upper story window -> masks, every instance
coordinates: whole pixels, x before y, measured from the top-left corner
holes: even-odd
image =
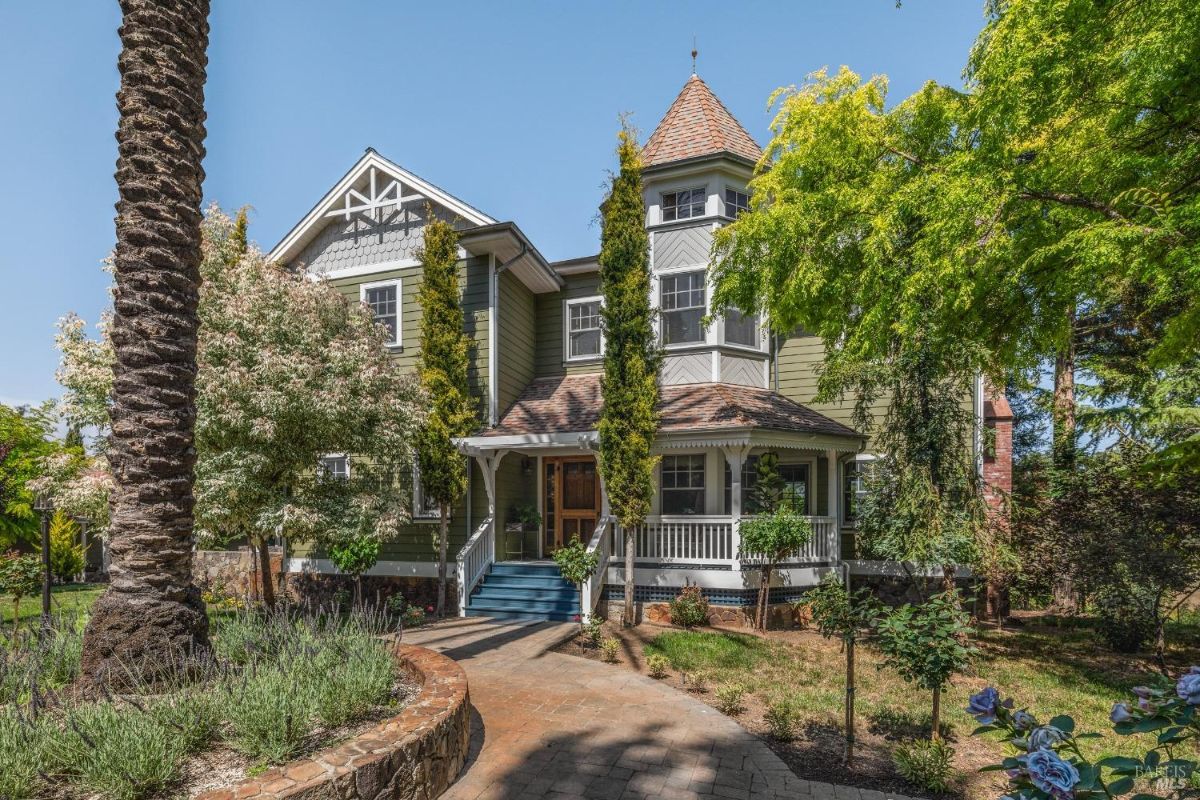
[[[724,206],[725,216],[735,218],[744,212],[749,211],[749,194],[728,188],[725,191]]]
[[[603,351],[603,339],[601,329],[601,300],[598,296],[566,301],[566,334],[567,360],[579,360],[599,357]]]
[[[696,515],[704,513],[705,468],[705,456],[700,454],[668,455],[662,457],[661,466],[661,513],[665,515],[687,514]]]
[[[706,291],[705,272],[700,270],[691,272],[660,275],[660,307],[662,322],[662,341],[665,346],[705,342],[703,321],[706,311]]]
[[[401,284],[399,280],[363,284],[360,289],[360,299],[371,311],[377,324],[383,325],[389,332],[388,346],[396,346],[400,345],[400,310]]]
[[[327,477],[336,479],[345,480],[349,478],[349,458],[345,455],[330,455],[322,457],[319,461],[319,467],[321,474]]]
[[[758,315],[746,315],[736,309],[727,309],[724,319],[724,343],[734,345],[755,348],[760,347],[759,326],[759,320]]]
[[[662,218],[664,222],[694,218],[703,216],[705,212],[706,198],[705,188],[701,187],[674,192],[664,193],[662,197]]]

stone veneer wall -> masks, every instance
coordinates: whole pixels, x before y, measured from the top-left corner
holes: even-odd
[[[244,546],[234,550],[196,550],[193,554],[193,573],[196,583],[206,589],[213,589],[219,586],[224,593],[238,597],[259,597],[261,592],[257,562],[249,547]],[[279,547],[269,547],[269,553],[271,570],[278,593],[282,568],[283,549]]]
[[[455,661],[425,648],[398,644],[394,653],[398,663],[422,689],[398,715],[336,747],[272,769],[232,787],[204,792],[195,800],[432,800],[442,794],[454,781],[466,761],[470,739],[470,705],[466,675]]]

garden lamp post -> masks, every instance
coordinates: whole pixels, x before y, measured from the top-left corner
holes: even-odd
[[[88,550],[87,532],[90,521],[88,516],[78,515],[73,518],[79,527],[80,533],[80,545],[82,549],[83,557],[82,565],[79,573],[76,578],[80,584],[86,581],[86,573]]]
[[[50,622],[51,593],[50,549],[49,536],[50,520],[54,510],[53,497],[47,492],[39,492],[35,498],[34,509],[40,514],[41,556],[43,570],[42,581],[42,596],[41,629],[43,633],[49,628]]]

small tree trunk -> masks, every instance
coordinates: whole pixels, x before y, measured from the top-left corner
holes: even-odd
[[[275,595],[270,564],[270,556],[268,542],[265,538],[254,541],[252,545],[257,555],[261,585],[262,601],[267,608],[273,610],[275,606]]]
[[[626,627],[636,625],[635,590],[635,580],[634,576],[635,562],[635,552],[636,540],[634,528],[626,525],[625,552],[625,562],[624,566],[625,578],[625,589],[623,623]]]
[[[756,624],[757,629],[764,631],[767,629],[766,620],[769,602],[769,593],[771,568],[769,564],[764,563],[760,571],[760,588],[758,600],[758,604]]]
[[[1054,373],[1054,387],[1052,417],[1052,456],[1054,479],[1074,469],[1076,450],[1075,336],[1076,312],[1073,306],[1067,311],[1068,339],[1064,346],[1056,355]],[[1079,608],[1072,577],[1064,573],[1055,581],[1052,591],[1052,608],[1061,613],[1075,613]]]
[[[355,574],[354,578],[355,588],[355,607],[359,610],[363,609],[362,594],[362,589],[361,574]]]
[[[855,731],[855,638],[852,634],[845,639],[846,649],[846,747],[845,758],[847,766],[852,766],[854,758]]]
[[[436,610],[436,617],[440,620],[444,617],[446,601],[447,579],[448,524],[449,510],[448,504],[442,503],[439,508],[439,526],[438,553],[438,580]]]
[[[14,596],[13,607],[13,625],[12,640],[15,647],[19,631],[19,610],[21,597],[19,595]]]
[[[931,740],[936,742],[940,737],[940,712],[941,688],[935,688],[932,694],[932,712],[931,717],[932,721]]]

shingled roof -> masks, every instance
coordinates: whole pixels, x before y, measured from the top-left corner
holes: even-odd
[[[854,430],[770,390],[724,383],[703,383],[662,387],[659,405],[660,431],[665,433],[689,431],[756,428],[765,430],[845,436],[859,436]],[[496,426],[485,431],[483,436],[513,436],[594,431],[598,426],[601,406],[600,374],[585,374],[534,379]]]
[[[685,159],[721,153],[730,153],[756,162],[762,151],[747,131],[732,115],[701,78],[693,73],[643,148],[643,163],[648,167]]]

